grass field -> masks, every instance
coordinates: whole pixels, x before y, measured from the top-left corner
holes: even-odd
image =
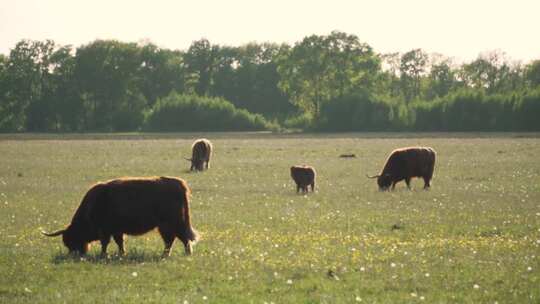
[[[224,134],[204,134],[214,143],[215,151],[210,170],[203,173],[188,173],[188,163],[182,157],[189,157],[191,142],[201,134],[131,135],[72,135],[68,136],[0,135],[0,303],[283,303],[540,303],[540,136],[536,134],[346,134],[320,135]],[[122,176],[170,175],[185,178],[192,189],[192,223],[202,236],[191,257],[185,257],[180,241],[175,242],[171,258],[160,260],[163,245],[157,231],[138,237],[128,237],[126,242],[127,256],[119,257],[114,242],[109,247],[110,258],[99,259],[100,246],[96,242],[85,259],[69,256],[60,239],[41,236],[40,230],[56,230],[68,224],[84,193],[95,182]],[[438,153],[432,190],[422,191],[422,180],[413,180],[413,191],[406,190],[404,183],[399,183],[394,192],[378,192],[375,180],[368,180],[364,175],[378,173],[390,151],[395,148],[413,145],[431,145]],[[313,165],[318,171],[317,192],[307,195],[298,195],[289,174],[289,166],[303,163]],[[338,158],[342,153],[354,153],[358,157],[350,159]]]

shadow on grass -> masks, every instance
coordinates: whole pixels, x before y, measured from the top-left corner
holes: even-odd
[[[161,252],[155,252],[136,250],[132,250],[121,256],[116,253],[110,254],[106,257],[102,257],[100,253],[92,253],[82,256],[77,253],[73,253],[59,252],[53,256],[52,261],[53,264],[75,263],[81,262],[86,263],[118,265],[152,263],[157,263],[169,259],[174,258],[174,254],[168,258],[162,258]]]

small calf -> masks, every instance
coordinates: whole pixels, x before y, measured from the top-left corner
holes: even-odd
[[[308,193],[308,188],[309,184],[313,193],[315,188],[315,183],[316,173],[314,167],[303,165],[305,166],[292,166],[290,169],[292,179],[295,181],[297,188],[297,194],[301,188],[303,193]]]

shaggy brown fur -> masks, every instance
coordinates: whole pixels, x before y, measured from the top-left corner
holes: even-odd
[[[191,162],[191,166],[190,170],[193,171],[193,170],[202,171],[205,169],[203,168],[209,169],[210,165],[210,160],[212,153],[213,146],[209,140],[203,138],[195,141],[192,146],[192,156],[190,160]]]
[[[389,156],[383,169],[379,175],[373,176],[371,178],[377,177],[377,182],[380,190],[387,190],[391,187],[392,191],[395,187],[396,183],[404,179],[408,187],[410,190],[410,182],[412,177],[422,177],[424,180],[424,189],[428,189],[433,175],[436,156],[435,150],[429,147],[408,147],[394,150]]]
[[[190,189],[184,180],[173,177],[153,177],[145,178],[131,177],[111,180],[106,182],[98,183],[91,187],[86,194],[67,228],[53,233],[44,234],[48,236],[62,235],[64,244],[70,251],[85,254],[88,250],[90,242],[100,240],[102,247],[102,254],[106,255],[107,246],[112,236],[117,244],[120,254],[124,254],[123,235],[141,235],[157,227],[165,245],[164,256],[169,256],[175,238],[179,238],[184,245],[186,254],[192,254],[192,244],[198,240],[198,232],[191,227],[189,204]]]
[[[295,181],[297,188],[297,194],[301,188],[303,193],[308,193],[308,188],[309,184],[313,193],[315,188],[315,183],[316,173],[314,168],[310,166],[292,166],[290,169],[292,179]]]

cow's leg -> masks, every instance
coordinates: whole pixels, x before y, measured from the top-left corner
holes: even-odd
[[[206,162],[206,169],[208,170],[210,166],[210,162],[209,158]]]
[[[398,181],[393,181],[392,183],[391,190],[394,191],[395,190],[395,186],[397,182]]]
[[[431,178],[427,177],[422,178],[424,179],[424,189],[426,190],[430,188],[430,179]]]
[[[170,256],[173,243],[174,243],[175,235],[174,231],[170,225],[163,225],[158,228],[165,245],[164,251],[162,257],[165,258]]]
[[[406,179],[405,177],[405,181],[408,189],[411,190],[410,183],[411,182],[411,178],[409,177],[407,177]]]
[[[312,182],[311,184],[312,192],[314,192],[315,186],[315,182]]]
[[[102,248],[101,252],[101,256],[104,257],[108,256],[107,255],[107,247],[110,241],[111,235],[103,235],[100,240]]]
[[[184,246],[185,250],[185,254],[187,255],[191,255],[193,251],[191,241],[184,238],[180,238],[179,236],[179,238],[182,242]]]
[[[300,190],[300,185],[299,187],[298,183],[296,188],[298,189],[296,189],[298,194]]]
[[[191,255],[193,251],[191,241],[187,238],[185,233],[185,229],[181,228],[179,229],[178,229],[176,233],[176,237],[183,243],[185,250],[185,254],[187,255]]]
[[[119,255],[123,256],[125,254],[124,243],[123,234],[121,233],[117,234],[114,234],[113,237],[114,240],[118,246]]]

